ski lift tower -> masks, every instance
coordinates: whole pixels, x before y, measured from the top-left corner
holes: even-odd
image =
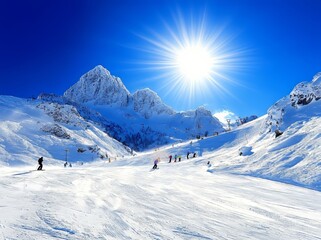
[[[65,161],[68,162],[68,155],[69,149],[65,149],[66,154],[65,155]]]
[[[231,129],[231,124],[230,126],[231,119],[226,119],[226,120],[228,124],[228,131],[232,130]]]

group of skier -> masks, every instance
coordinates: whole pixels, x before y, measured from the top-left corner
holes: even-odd
[[[182,158],[181,155],[179,155],[175,154],[174,157],[174,162],[177,162],[177,158],[179,162],[180,162]],[[196,157],[196,153],[187,152],[186,158],[188,159],[190,158],[190,154],[194,154],[191,156],[194,158]],[[171,163],[172,161],[173,156],[171,154],[169,157],[169,162],[167,163]]]
[[[168,163],[171,163],[173,159],[173,162],[178,162],[176,161],[180,162],[182,160],[182,156],[180,155],[175,154],[174,157],[174,159],[172,155],[169,155],[169,159]],[[152,169],[158,169],[158,163],[160,162],[160,158],[158,156],[158,158],[154,160],[154,165]],[[188,151],[186,157],[188,159],[189,159],[191,154],[192,154],[192,158],[195,158],[196,157],[196,153],[195,152],[193,153]]]
[[[39,168],[38,166],[37,170],[43,170],[43,157],[40,157],[38,160]],[[181,155],[174,154],[174,162],[180,162],[182,158]],[[158,167],[158,163],[160,162],[160,158],[159,157],[155,160],[154,161],[154,165],[152,169],[157,169]],[[187,152],[187,156],[186,154],[187,159],[189,159],[190,154],[194,154],[191,156],[194,158],[196,157],[196,153]],[[169,155],[169,162],[167,163],[171,163],[172,161],[173,156],[171,155]],[[64,163],[64,167],[66,167],[68,166],[68,162],[67,161]],[[72,167],[71,163],[69,163],[69,167]]]
[[[67,167],[68,166],[68,162],[67,161],[64,163],[64,167]],[[72,165],[73,164],[69,163],[69,167],[72,167]]]

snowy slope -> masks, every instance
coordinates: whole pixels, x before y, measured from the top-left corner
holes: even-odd
[[[91,161],[100,157],[106,158],[106,154],[113,156],[129,155],[125,147],[120,143],[111,138],[95,125],[85,120],[80,116],[75,108],[69,105],[63,105],[55,103],[51,103],[35,100],[29,100],[6,96],[0,96],[0,165],[7,165],[36,164],[37,159],[41,156],[50,159],[52,164],[62,164],[54,160],[65,160],[66,156],[66,149],[70,161],[74,162],[81,161]]]
[[[182,143],[178,146],[165,148],[141,154],[134,157],[119,159],[111,163],[103,162],[68,168],[46,167],[46,171],[31,171],[27,168],[2,168],[0,179],[0,206],[1,210],[0,221],[0,238],[25,240],[34,239],[48,240],[53,239],[211,239],[226,239],[230,240],[249,239],[284,240],[301,239],[318,240],[321,235],[321,193],[307,189],[262,179],[239,175],[233,175],[225,171],[207,169],[206,161],[213,158],[204,152],[204,156],[187,160],[184,156],[182,162],[167,163],[167,153],[183,151],[190,143]],[[158,170],[150,172],[152,160],[160,155],[162,160]],[[206,146],[205,142],[194,147]]]
[[[321,146],[321,117],[314,117],[296,122],[289,126],[280,137],[276,138],[274,133],[263,133],[265,125],[266,115],[256,121],[247,124],[231,132],[207,139],[204,139],[202,143],[195,143],[194,149],[212,162],[213,170],[260,177],[321,190],[321,166],[320,162]],[[240,150],[244,152],[240,156]],[[301,116],[299,112],[296,112]]]
[[[321,144],[321,90],[320,82],[321,74],[317,74],[310,82],[304,82],[299,84],[292,90],[290,94],[277,102],[268,110],[268,114],[231,132],[231,133],[218,136],[216,141],[208,140],[208,147],[201,146],[210,152],[208,158],[214,160],[214,166],[220,169],[242,174],[257,176],[304,186],[316,189],[321,190],[321,162],[320,158],[321,152],[320,148]],[[276,138],[274,130],[280,130],[283,134]],[[239,155],[240,151],[247,150],[246,154]]]

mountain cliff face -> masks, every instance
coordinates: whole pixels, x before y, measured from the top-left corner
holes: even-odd
[[[317,73],[313,78],[311,82],[303,82],[299,84],[294,88],[290,94],[290,98],[292,106],[295,107],[306,105],[313,101],[318,101],[321,97],[321,73]]]
[[[171,115],[175,114],[174,110],[169,107],[163,103],[161,99],[156,93],[149,89],[142,89],[144,90],[139,90],[135,92],[132,96],[133,106],[133,110],[141,114],[147,119],[154,115],[160,115],[164,114]]]
[[[216,132],[220,132],[224,130],[218,119],[212,116],[211,112],[204,108],[200,108],[194,111],[176,113],[173,109],[166,105],[156,93],[148,88],[139,90],[132,94],[125,87],[120,78],[111,75],[110,72],[101,66],[97,66],[81,77],[79,81],[67,90],[64,94],[63,99],[77,108],[85,108],[93,110],[101,115],[101,119],[93,118],[87,114],[82,116],[89,120],[97,119],[100,124],[104,125],[107,133],[128,146],[136,150],[142,150],[146,148],[153,147],[179,140],[184,140],[198,136],[202,136]]]
[[[295,114],[295,111],[304,107],[307,105],[311,105],[310,111],[313,107],[313,104],[321,99],[321,73],[317,73],[313,78],[311,82],[302,82],[296,85],[289,95],[281,99],[269,108],[266,123],[268,131],[273,131],[278,130],[283,131],[288,127],[290,123],[286,121],[286,115]],[[304,116],[303,111],[300,111],[300,114],[296,114],[297,120]],[[319,110],[315,109],[315,115]],[[311,114],[311,112],[308,113]]]

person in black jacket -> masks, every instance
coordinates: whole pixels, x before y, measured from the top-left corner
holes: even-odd
[[[43,163],[43,157],[40,157],[38,160],[39,166],[37,170],[42,170],[43,166],[42,161]]]

